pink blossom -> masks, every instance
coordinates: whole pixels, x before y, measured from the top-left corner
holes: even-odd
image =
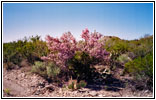
[[[45,57],[45,56],[40,58],[44,60],[50,60],[54,62],[58,65],[63,67],[67,67],[66,66],[67,61],[73,57],[77,51],[85,52],[91,56],[98,59],[103,60],[105,61],[109,59],[109,53],[103,48],[104,44],[103,42],[99,42],[99,41],[102,36],[100,33],[95,32],[90,34],[88,29],[86,27],[86,29],[82,31],[82,38],[86,41],[81,41],[81,43],[76,41],[76,40],[70,32],[65,33],[59,38],[55,38],[48,35],[46,38],[48,49],[49,47],[50,53],[50,54]]]

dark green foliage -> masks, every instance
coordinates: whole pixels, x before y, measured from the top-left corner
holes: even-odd
[[[4,43],[3,48],[3,63],[5,68],[8,69],[13,69],[15,65],[16,65],[20,66],[20,62],[23,60],[22,56],[23,55],[19,53],[16,49],[16,42],[11,42],[13,43]]]
[[[133,45],[135,44],[135,46],[133,46],[131,44],[131,51],[134,53],[135,57],[140,57],[138,56],[142,57],[146,56],[148,53],[153,52],[153,36],[149,36],[149,37],[139,39],[141,40],[135,41],[131,41]]]
[[[110,38],[107,42],[106,40],[106,44],[105,48],[111,53],[110,65],[112,69],[113,69],[119,66],[118,64],[122,65],[124,68],[124,73],[128,73],[132,75],[136,83],[137,87],[142,87],[143,89],[148,88],[148,89],[152,89],[153,77],[153,36],[145,36],[145,37],[138,40],[129,40],[131,41],[126,40],[122,40],[118,38],[114,37]]]
[[[69,80],[72,81],[68,84],[68,88],[73,90],[80,89],[86,87],[87,83],[83,80],[81,80],[78,84],[76,80]]]
[[[133,45],[133,47],[131,44],[131,52],[133,52],[134,56],[133,60],[128,62],[128,63],[125,64],[125,66],[124,73],[128,73],[132,75],[133,76],[135,81],[137,85],[137,88],[146,89],[144,88],[152,90],[153,82],[153,36],[149,36],[149,37],[142,38],[139,40],[135,41],[131,41]]]
[[[114,37],[110,38],[110,39],[106,41],[106,44],[104,48],[111,53],[110,60],[109,66],[110,65],[111,66],[111,70],[117,69],[115,68],[120,65],[120,62],[118,60],[120,55],[121,56],[123,54],[128,52],[130,48],[129,46],[129,42],[125,40],[122,40],[116,37]]]
[[[74,90],[75,89],[74,86],[74,82],[73,82],[67,86],[69,87],[67,88]]]
[[[145,88],[152,89],[153,77],[153,53],[151,53],[147,54],[145,57],[141,58],[143,57],[139,57],[135,59],[134,60],[129,62],[125,64],[125,69],[124,71],[128,73],[129,73],[134,76],[134,80],[139,84],[140,82],[140,84],[141,86]],[[145,83],[143,84],[141,84],[141,83]]]
[[[143,72],[147,74],[146,75],[150,76],[154,74],[152,74],[153,72],[152,68],[153,70],[153,53],[149,53],[149,54],[142,58],[140,57],[136,58],[132,61],[129,62],[125,64],[125,71],[135,74],[135,73],[139,73],[138,74]]]
[[[122,54],[129,53],[131,52],[135,57],[135,58],[140,56],[143,57],[147,54],[153,50],[153,36],[149,36],[149,37],[142,38],[139,40],[132,40],[130,41],[126,40],[122,40],[116,37],[114,37],[110,38],[107,42],[106,40],[106,44],[104,48],[106,48],[106,50],[107,50],[111,53],[112,59],[116,59]]]
[[[49,52],[45,42],[41,41],[39,36],[35,36],[37,37],[32,37],[28,39],[26,37],[22,40],[18,40],[17,42],[13,41],[15,42],[4,43],[3,46],[3,63],[7,63],[9,62],[14,64],[20,66],[21,61],[25,59],[27,59],[29,63],[33,64],[35,60],[40,60],[40,57],[47,55],[48,51]]]
[[[48,49],[45,42],[41,41],[39,36],[35,36],[37,37],[32,37],[28,40],[27,38],[26,42],[27,41],[25,45],[21,46],[20,46],[16,49],[22,54],[24,55],[22,56],[28,60],[28,62],[32,63],[36,60],[40,60],[40,57],[47,55],[48,51]]]
[[[148,68],[153,69],[153,36],[148,36],[150,37],[142,38],[139,40],[135,41],[131,41],[133,45],[134,44],[137,45],[132,47],[134,48],[130,50],[133,52],[133,53],[135,57],[133,58],[134,60],[129,62],[126,64],[125,65],[125,70],[128,70],[129,69],[128,73],[129,72],[135,72],[132,70],[139,71],[139,70],[143,70],[150,71],[146,69]],[[150,73],[154,72],[152,71],[148,72]],[[139,68],[137,69],[135,70],[135,68]]]
[[[74,79],[82,80],[84,79],[88,80],[91,79],[91,76],[94,71],[94,69],[89,66],[92,64],[92,59],[89,55],[84,52],[78,52],[80,51],[76,52],[75,56],[68,62],[68,67],[69,71]]]
[[[106,50],[112,53],[113,57],[117,58],[118,56],[122,54],[127,52],[129,49],[128,41],[119,39],[120,38],[114,37],[110,39],[106,42],[106,44],[104,48],[106,48]]]
[[[85,81],[81,80],[77,85],[77,89],[83,88],[86,87],[87,83]]]

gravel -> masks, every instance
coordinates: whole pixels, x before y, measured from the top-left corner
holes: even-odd
[[[6,97],[11,97],[9,96],[16,97],[102,97],[132,97],[136,96],[139,97],[141,96],[152,97],[153,94],[151,92],[147,91],[145,91],[134,93],[131,92],[130,89],[122,88],[121,87],[119,91],[107,91],[106,89],[102,88],[99,90],[94,90],[90,88],[84,88],[77,90],[73,91],[66,88],[61,88],[51,83],[49,83],[43,78],[35,74],[31,74],[33,73],[23,71],[23,69],[14,69],[10,71],[3,70],[3,90],[7,89],[7,87],[10,91],[10,93],[9,95],[5,93],[4,94],[3,96]],[[102,86],[100,87],[105,87],[106,86]],[[98,86],[99,88],[100,86],[100,85]]]

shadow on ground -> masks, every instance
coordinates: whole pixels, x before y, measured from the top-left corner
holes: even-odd
[[[125,88],[125,82],[120,80],[113,77],[110,77],[106,79],[105,80],[93,82],[89,82],[86,87],[87,88],[91,89],[92,90],[99,91],[103,89],[104,90],[108,91],[112,91],[117,92],[121,90],[119,89]]]

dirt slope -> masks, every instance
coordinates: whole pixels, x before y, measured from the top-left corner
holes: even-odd
[[[151,97],[152,95],[152,93],[147,92],[149,91],[145,91],[137,92],[137,93],[130,91],[132,90],[128,88],[128,89],[122,86],[120,86],[120,81],[116,79],[115,81],[114,79],[110,85],[97,84],[89,85],[85,88],[73,91],[70,90],[66,88],[61,88],[51,83],[49,83],[41,77],[37,75],[31,73],[24,68],[20,68],[22,69],[16,69],[9,71],[3,70],[3,90],[8,89],[10,90],[10,95],[7,95],[5,92],[3,96],[5,97],[9,96],[16,97],[129,97],[140,96]]]

